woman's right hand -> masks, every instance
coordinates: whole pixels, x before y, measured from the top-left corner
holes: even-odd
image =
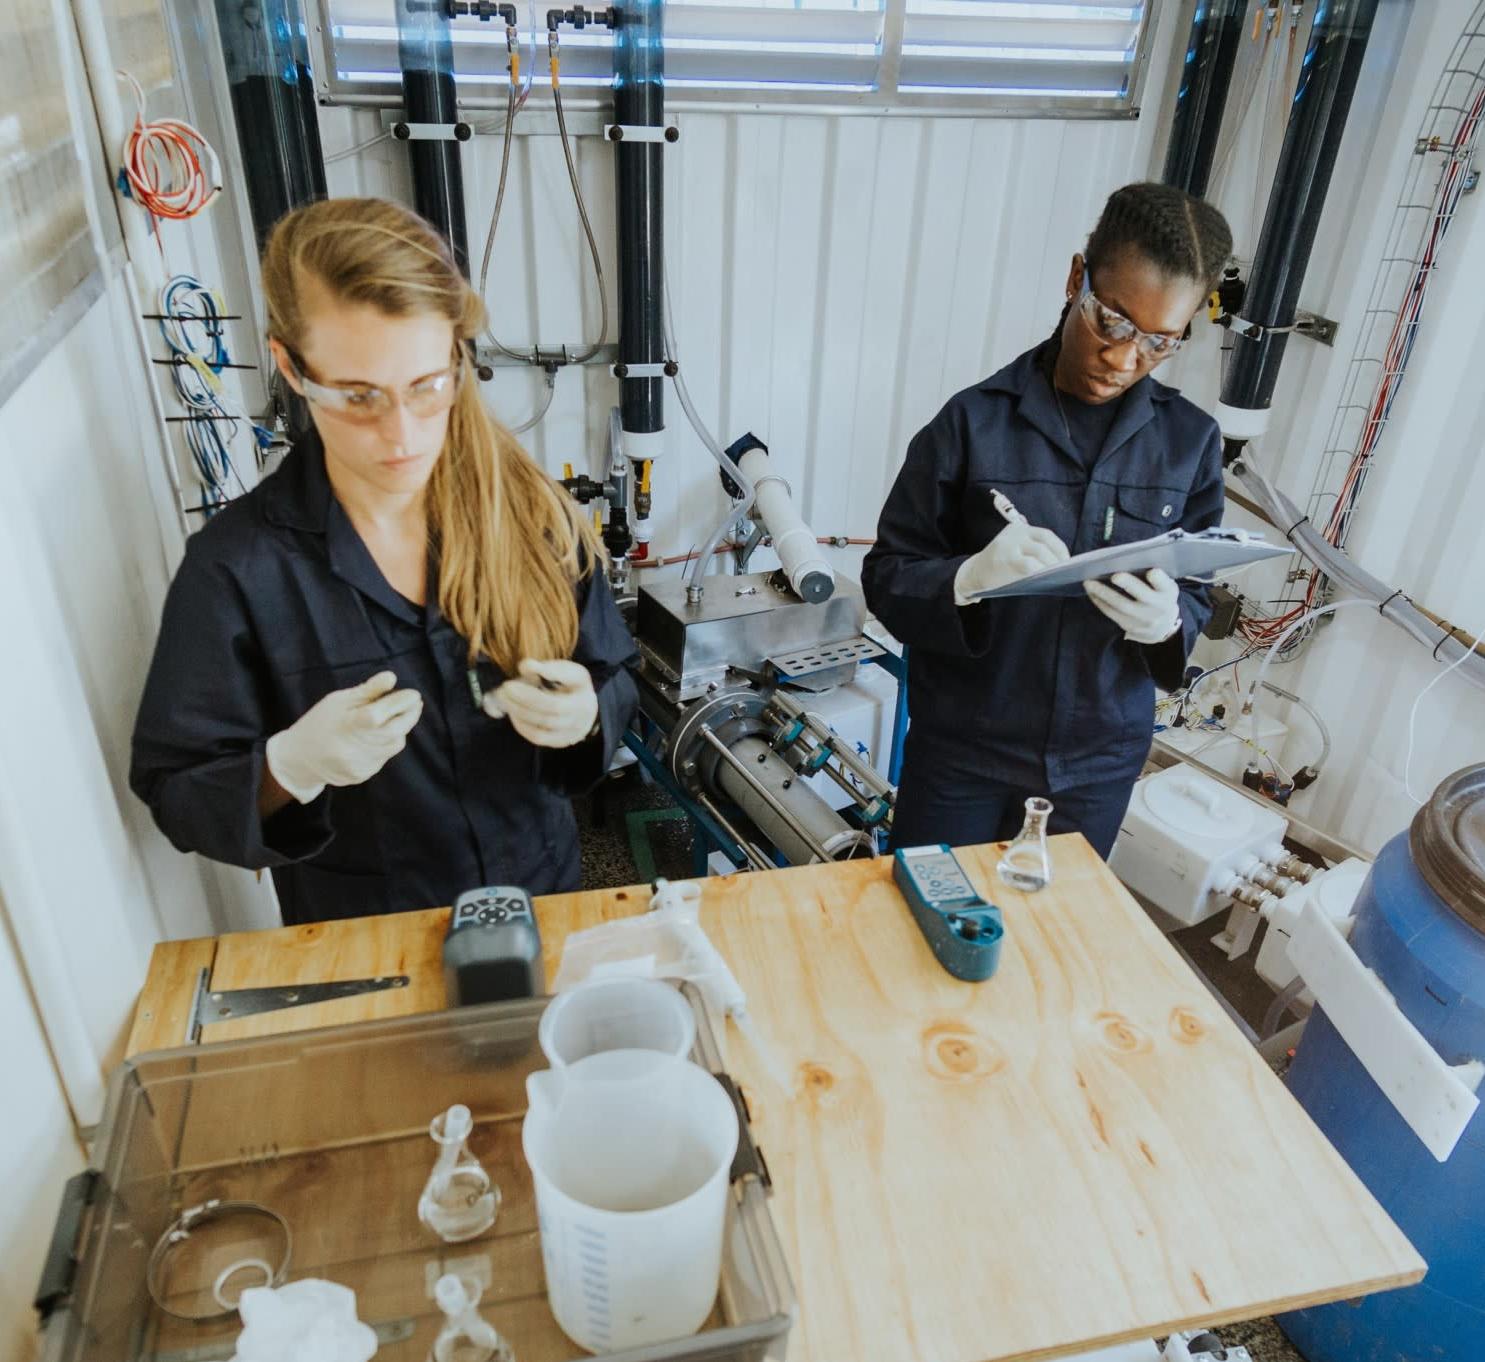
[[[981,550],[961,564],[954,581],[955,601],[960,605],[971,604],[976,594],[1010,584],[1032,573],[1068,560],[1070,556],[1068,548],[1052,531],[1019,520],[1008,525]]]
[[[422,715],[422,695],[410,688],[395,690],[396,676],[385,670],[357,686],[329,693],[308,710],[300,719],[268,740],[266,754],[268,768],[274,780],[297,801],[307,805],[328,786],[358,785],[374,775],[405,746],[406,737]]]

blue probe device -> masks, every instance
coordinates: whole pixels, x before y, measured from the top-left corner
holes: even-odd
[[[893,877],[910,906],[914,917],[940,964],[954,977],[978,983],[992,976],[998,965],[1004,931],[1000,909],[980,897],[947,844],[897,849],[894,853]]]

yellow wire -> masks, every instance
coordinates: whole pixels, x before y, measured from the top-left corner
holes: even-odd
[[[648,494],[650,490],[650,481],[651,465],[652,461],[646,460],[641,463],[641,469],[640,488],[643,493]]]

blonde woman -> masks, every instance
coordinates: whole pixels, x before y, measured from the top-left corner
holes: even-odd
[[[632,642],[603,579],[601,549],[583,515],[483,407],[467,354],[485,313],[436,231],[407,208],[381,200],[339,198],[297,209],[275,227],[264,250],[263,275],[273,361],[307,402],[315,427],[259,487],[218,514],[192,539],[169,593],[134,735],[131,785],[176,847],[237,865],[271,868],[286,924],[443,905],[470,886],[509,882],[540,894],[578,887],[577,828],[568,797],[600,780],[635,706]]]

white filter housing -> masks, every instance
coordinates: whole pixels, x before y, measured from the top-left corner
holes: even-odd
[[[1281,990],[1294,980],[1298,972],[1288,958],[1288,945],[1305,906],[1311,900],[1334,923],[1344,936],[1348,936],[1355,902],[1371,869],[1369,862],[1356,858],[1350,858],[1325,871],[1306,884],[1298,886],[1276,902],[1269,917],[1267,929],[1255,962],[1258,974],[1275,990]],[[1309,1002],[1308,992],[1301,997]]]
[[[1136,785],[1109,864],[1123,884],[1186,926],[1200,922],[1227,907],[1228,898],[1215,890],[1253,861],[1255,854],[1280,842],[1288,826],[1282,814],[1263,808],[1236,791],[1188,767],[1178,765],[1143,778]]]
[[[825,600],[833,593],[835,580],[833,568],[823,554],[814,534],[793,504],[787,482],[773,470],[765,450],[753,448],[738,459],[738,467],[754,486],[757,512],[772,538],[774,549],[793,590],[803,600],[814,603]]]

